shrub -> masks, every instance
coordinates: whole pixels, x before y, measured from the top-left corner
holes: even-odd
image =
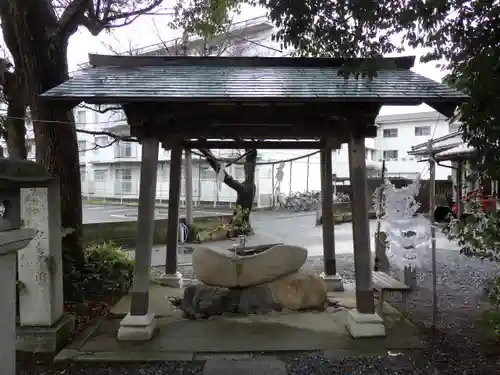
[[[85,263],[81,283],[82,291],[85,297],[89,299],[104,295],[119,294],[125,293],[130,289],[133,278],[133,261],[128,259],[120,247],[112,242],[105,242],[98,244],[92,244],[85,249]]]
[[[500,338],[500,277],[494,277],[489,280],[485,290],[487,302],[491,305],[489,310],[484,312],[482,322],[486,329],[488,335],[496,339]]]
[[[250,214],[250,210],[242,207],[243,206],[237,205],[233,213],[233,218],[232,216],[231,224],[233,227],[236,235],[241,234],[248,235],[246,234],[251,234],[252,230],[249,219]]]
[[[471,199],[471,212],[465,217],[459,220],[451,220],[450,225],[443,229],[450,240],[454,240],[458,242],[461,253],[467,256],[495,262],[500,262],[500,211],[482,211],[480,199]]]
[[[188,228],[188,235],[187,242],[193,242],[198,240],[198,234],[201,232],[206,230],[206,228],[204,226],[193,223]]]
[[[500,260],[500,210],[486,211],[482,209],[480,196],[478,193],[469,200],[470,209],[467,215],[458,220],[452,220],[449,226],[443,229],[447,234],[449,239],[457,241],[460,247],[460,252],[467,256],[498,263]],[[483,314],[481,322],[486,331],[487,335],[496,339],[500,338],[500,277],[494,277],[489,280],[485,289],[486,295],[486,299],[490,306]]]

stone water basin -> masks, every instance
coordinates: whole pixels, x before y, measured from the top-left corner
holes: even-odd
[[[203,247],[197,247],[193,253],[192,260],[193,270],[199,281],[207,285],[228,288],[243,288],[263,284],[298,271],[307,260],[307,249],[297,246],[277,244],[267,246],[259,246],[254,249],[248,248],[243,257],[228,250]]]

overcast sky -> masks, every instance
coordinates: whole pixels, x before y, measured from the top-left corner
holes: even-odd
[[[88,62],[88,53],[94,53],[107,54],[111,53],[109,46],[115,51],[119,51],[124,52],[133,48],[143,47],[164,41],[171,40],[180,36],[178,32],[170,30],[167,25],[171,18],[167,15],[143,15],[132,24],[123,28],[115,29],[111,32],[103,32],[97,37],[93,37],[86,29],[82,28],[74,35],[70,39],[68,56],[70,72],[77,69],[78,64]],[[403,55],[417,55],[417,62],[415,66],[412,70],[436,81],[440,81],[444,75],[433,63],[427,64],[418,63],[418,58],[422,53],[422,51],[408,49]],[[426,111],[433,110],[429,107],[425,106],[420,106],[416,107],[387,107],[383,108],[380,114],[385,114],[404,113]],[[240,15],[235,18],[235,22],[265,15],[265,11],[259,8],[245,7]],[[168,10],[161,10],[161,12],[168,12]]]

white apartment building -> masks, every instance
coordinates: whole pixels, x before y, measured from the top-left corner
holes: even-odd
[[[391,177],[398,177],[414,179],[420,174],[423,179],[428,178],[428,164],[418,157],[407,155],[412,146],[426,141],[431,138],[437,138],[459,129],[457,124],[450,125],[447,119],[435,111],[430,110],[426,112],[409,113],[393,115],[382,115],[377,117],[376,122],[378,128],[377,137],[365,140],[366,150],[366,160],[367,168],[374,174],[379,174],[382,168],[382,163],[385,158],[386,176]],[[287,194],[291,192],[310,190],[320,190],[320,161],[319,154],[310,157],[285,164],[283,181],[281,185],[281,192]],[[347,144],[343,144],[340,150],[336,150],[332,154],[334,174],[340,179],[347,179],[349,175],[348,150]],[[289,159],[310,153],[315,150],[261,150],[260,154],[263,160],[274,160]],[[436,166],[436,180],[447,180],[451,175],[451,169],[440,166]],[[272,191],[272,178],[264,181],[259,181],[261,194],[266,194]],[[261,171],[260,175],[268,175],[268,172]]]
[[[139,192],[141,146],[135,142],[118,141],[104,134],[86,134],[78,132],[78,143],[83,195],[91,199],[137,200]],[[407,155],[412,145],[424,142],[432,137],[436,138],[455,130],[444,117],[435,111],[379,116],[376,120],[379,129],[376,138],[366,140],[366,166],[375,173],[380,172],[384,158],[388,176],[414,178],[420,173],[426,178],[426,163],[419,162],[418,158]],[[285,194],[308,190],[320,190],[320,161],[317,153],[309,157],[283,163],[283,180],[277,183],[275,176],[282,161],[312,153],[317,150],[260,150],[259,155],[259,164],[256,171],[256,182],[257,188],[256,205],[265,206],[270,203],[274,187],[279,183],[281,192]],[[270,41],[274,26],[265,18],[260,17],[237,24],[229,35],[206,44],[199,39],[192,40],[187,45],[188,54],[205,54],[280,55],[279,46]],[[194,201],[206,204],[230,203],[235,201],[236,193],[226,186],[217,187],[215,173],[202,157],[194,155],[191,171]],[[129,129],[122,111],[98,112],[84,105],[74,109],[77,128],[95,132],[109,133],[126,136]],[[157,197],[158,201],[169,200],[169,151],[159,150]],[[349,178],[347,145],[343,144],[341,149],[333,152],[333,167],[335,175],[340,178]],[[162,42],[157,45],[144,48],[137,52],[144,54],[170,54],[181,53],[180,43],[172,43],[166,51]],[[241,181],[244,177],[243,165],[231,165],[227,171]],[[33,132],[28,129],[27,145],[30,159],[35,157]],[[436,167],[436,179],[447,179],[451,172],[446,167]],[[227,158],[234,156],[235,150],[213,150],[216,156]],[[182,183],[181,199],[185,198],[184,185]],[[185,179],[185,170],[181,178]]]
[[[80,150],[92,148],[91,152],[81,153],[81,169],[83,194],[89,197],[128,200],[137,199],[139,191],[140,162],[141,146],[134,142],[117,142],[106,148],[114,140],[104,135],[82,137]],[[185,45],[186,53],[190,55],[236,55],[269,56],[281,55],[278,44],[270,42],[273,31],[273,26],[266,17],[259,17],[234,24],[232,29],[227,35],[215,38],[207,43],[200,39],[192,39]],[[194,200],[198,202],[234,202],[236,198],[235,192],[226,186],[217,187],[215,173],[202,157],[194,155],[191,169]],[[128,128],[124,114],[120,112],[101,113],[85,108],[77,109],[76,121],[83,125],[87,130],[108,132],[127,136]],[[169,164],[170,156],[168,151],[161,150],[159,154],[157,189],[157,197],[158,201],[167,200],[169,195]],[[184,53],[184,46],[180,41],[172,41],[172,43],[161,43],[134,51],[134,54],[153,55],[175,55]],[[236,179],[244,179],[243,165],[233,165],[227,169]],[[228,158],[234,155],[233,150],[213,150],[216,156]],[[261,166],[256,171],[258,181],[272,179],[268,173],[261,176]],[[184,185],[182,183],[181,199],[185,198]],[[256,198],[257,204],[264,204],[259,201],[260,192]],[[182,170],[182,179],[185,180],[185,170]]]
[[[415,178],[421,174],[423,179],[428,177],[427,163],[423,162],[417,157],[408,155],[411,146],[447,134],[454,129],[443,116],[436,112],[427,112],[379,116],[376,121],[379,128],[376,138],[366,140],[366,157],[367,167],[375,173],[379,173],[385,158],[387,176],[394,177]],[[83,194],[89,197],[127,200],[137,199],[139,190],[141,145],[134,142],[117,142],[107,147],[114,140],[106,136],[91,136],[86,140],[80,137],[79,144],[80,150],[95,148],[80,154]],[[274,178],[282,160],[284,176],[280,184],[280,191],[285,194],[299,191],[320,190],[320,163],[319,154],[297,160],[287,161],[316,151],[314,150],[260,150],[256,176],[257,194],[256,203],[263,206],[267,205],[278,182]],[[236,196],[233,190],[224,185],[218,190],[215,173],[202,157],[194,155],[192,164],[193,198],[201,203],[235,202]],[[161,150],[159,156],[157,191],[157,200],[168,200],[169,190],[169,151]],[[86,110],[89,115],[94,116],[94,131],[104,130],[117,134],[126,134],[127,126],[125,122],[115,122],[117,114],[107,115]],[[349,178],[349,170],[347,144],[343,144],[341,150],[335,150],[332,155],[334,172],[338,178]],[[227,169],[236,179],[242,180],[244,176],[243,165],[233,165]],[[451,174],[451,169],[439,166],[436,169],[436,179],[441,180],[448,179]],[[215,155],[224,158],[234,157],[234,151],[226,150],[214,150]],[[181,197],[185,197],[184,186],[181,192]]]
[[[422,159],[408,155],[408,151],[417,144],[423,143],[432,138],[438,138],[455,131],[460,127],[458,123],[450,124],[447,118],[435,111],[380,116],[375,120],[378,127],[377,137],[374,139],[379,161],[386,160],[386,168],[389,176],[400,176],[404,177],[415,178],[420,173],[424,179],[429,177],[428,163],[424,163]],[[443,180],[449,179],[451,175],[451,169],[441,166],[436,166],[436,180]]]

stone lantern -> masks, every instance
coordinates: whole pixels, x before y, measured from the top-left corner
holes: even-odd
[[[23,221],[21,215],[21,189],[44,184],[53,179],[42,166],[26,160],[10,159],[0,156],[0,286],[0,300],[2,304],[0,310],[0,360],[3,375],[16,375],[16,368],[15,355],[16,349],[16,283],[17,251],[26,247],[37,234],[37,229],[23,228]]]

